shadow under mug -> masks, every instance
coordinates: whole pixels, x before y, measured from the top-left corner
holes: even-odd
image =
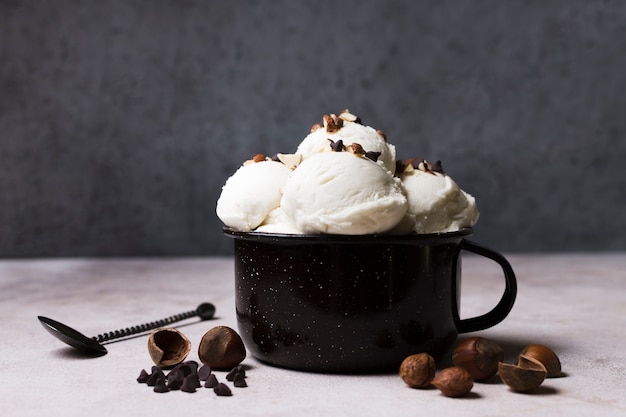
[[[350,236],[346,235],[294,235],[236,231],[226,227],[223,232],[234,240],[236,299],[236,312],[240,334],[251,354],[262,362],[279,367],[316,372],[349,373],[396,370],[404,358],[417,352],[427,352],[438,359],[452,348],[459,334],[485,329],[496,325],[508,315],[514,303],[517,290],[516,278],[508,261],[500,254],[466,239],[472,232],[471,228],[449,233],[399,236],[381,235]],[[459,314],[461,271],[461,252],[465,250],[488,258],[501,265],[506,286],[498,304],[486,314],[461,320]]]

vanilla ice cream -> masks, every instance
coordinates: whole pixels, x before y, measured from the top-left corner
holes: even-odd
[[[398,234],[450,232],[473,226],[479,217],[474,197],[464,191],[443,171],[438,163],[432,165],[424,160],[417,163],[396,161],[396,150],[381,131],[362,124],[360,119],[346,110],[338,115],[332,114],[323,116],[323,124],[315,125],[298,146],[295,154],[278,154],[273,161],[261,155],[243,165],[226,182],[217,203],[217,215],[226,226],[242,231],[289,234],[318,233],[356,235],[387,233]]]
[[[371,127],[361,124],[359,119],[352,115],[346,110],[338,116],[332,115],[328,115],[324,117],[324,125],[315,125],[312,129],[311,133],[300,143],[295,154],[301,154],[305,159],[321,152],[329,152],[332,150],[329,143],[342,141],[344,146],[348,146],[357,143],[364,149],[371,152],[379,152],[378,162],[384,165],[392,174],[395,170],[396,152],[394,145],[388,143],[384,134]]]
[[[318,153],[303,160],[290,176],[286,184],[281,202],[281,208],[288,217],[293,220],[297,229],[304,233],[322,233],[355,235],[380,233],[388,231],[402,219],[407,210],[408,202],[399,179],[395,178],[383,167],[364,156],[345,151]]]
[[[404,172],[398,173],[407,194],[409,204],[405,218],[394,228],[394,233],[405,233],[409,232],[424,233],[450,232],[473,226],[478,221],[479,215],[474,197],[460,189],[456,182],[440,169],[434,170],[431,164],[426,161],[418,163],[418,169],[408,165]]]
[[[250,161],[239,168],[226,182],[217,203],[216,213],[223,223],[238,230],[249,231],[258,227],[265,219],[271,211],[279,207],[283,188],[292,170],[281,162],[263,159],[258,162]]]

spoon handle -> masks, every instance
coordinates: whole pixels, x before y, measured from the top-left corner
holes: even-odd
[[[189,311],[171,316],[163,319],[143,324],[101,334],[90,338],[98,342],[103,342],[129,336],[158,328],[173,323],[197,316],[204,320],[214,317],[215,307],[210,303],[203,303],[194,310]]]

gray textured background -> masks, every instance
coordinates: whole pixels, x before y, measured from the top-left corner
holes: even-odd
[[[403,158],[416,156],[442,160],[445,170],[467,191],[476,196],[482,214],[473,239],[503,251],[626,250],[626,169],[626,2],[622,1],[257,1],[34,1],[0,0],[0,255],[4,257],[51,256],[197,255],[230,253],[232,241],[222,236],[214,208],[222,184],[243,160],[258,152],[291,152],[321,115],[348,107],[370,125],[384,130]]]

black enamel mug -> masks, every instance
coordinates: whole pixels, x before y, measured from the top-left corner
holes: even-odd
[[[236,298],[236,311],[239,331],[249,352],[260,361],[279,367],[318,372],[348,373],[396,370],[405,357],[418,352],[427,352],[438,359],[452,348],[459,334],[485,329],[496,325],[508,315],[514,303],[517,290],[516,278],[508,261],[500,254],[466,239],[472,232],[471,228],[449,233],[414,235],[297,235],[243,232],[224,227],[224,233],[234,239]],[[469,251],[493,260],[502,267],[505,283],[504,293],[496,306],[484,315],[460,320],[459,313],[462,251]]]

